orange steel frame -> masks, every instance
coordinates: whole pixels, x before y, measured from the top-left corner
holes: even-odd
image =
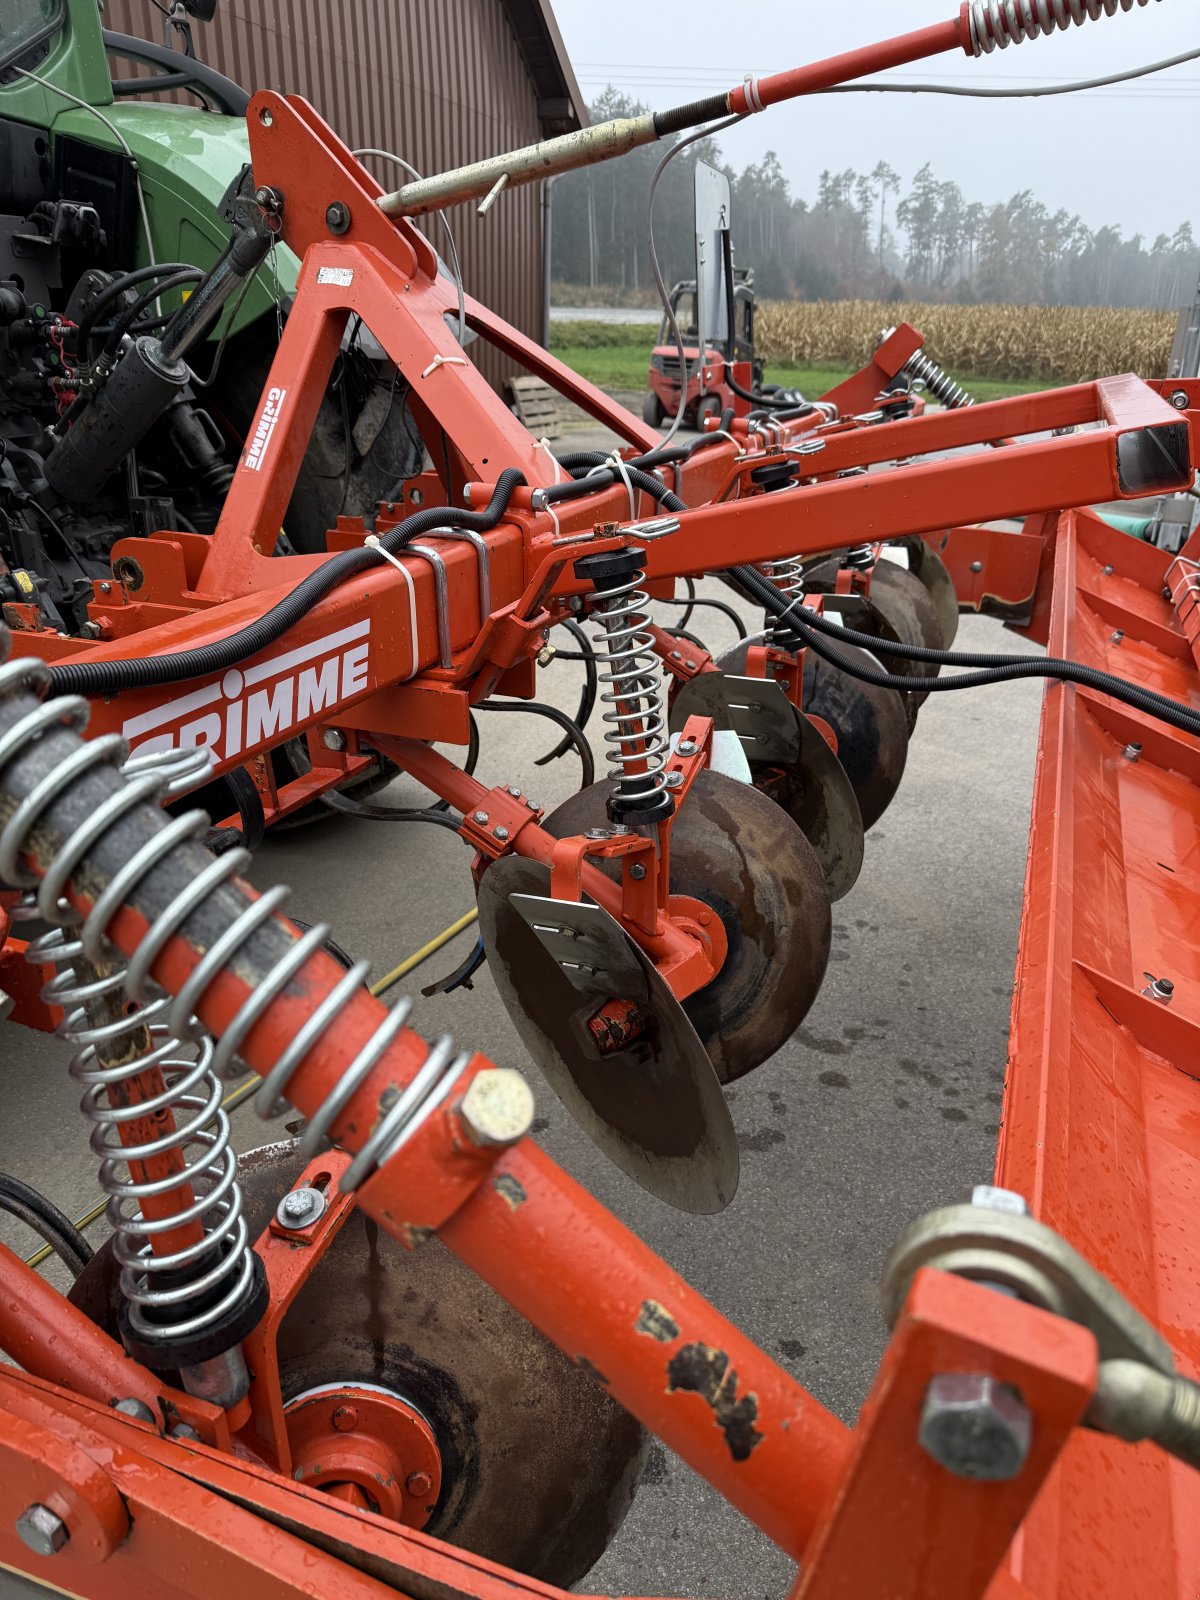
[[[931,1269],[918,1274],[856,1427],[847,1429],[526,1139],[508,1152],[476,1150],[449,1106],[355,1196],[366,1213],[411,1247],[431,1230],[801,1564],[793,1594],[805,1600],[884,1595],[916,1600],[1193,1594],[1200,1569],[1200,1484],[1164,1457],[1077,1430],[1097,1380],[1093,1337],[1045,1313]],[[449,467],[410,483],[396,520],[433,496],[485,505],[500,469],[517,465],[527,478],[488,543],[492,610],[482,615],[475,551],[446,542],[449,638],[441,639],[433,571],[410,557],[347,581],[272,648],[225,677],[96,702],[91,731],[125,731],[133,744],[210,742],[220,771],[248,763],[279,814],[385,753],[464,811],[463,835],[485,856],[500,849],[470,812],[512,815],[509,847],[551,864],[557,893],[587,892],[614,911],[683,994],[702,984],[724,954],[662,876],[640,891],[607,883],[573,843],[552,841],[523,797],[481,787],[427,745],[465,742],[470,707],[494,692],[532,694],[537,656],[584,586],[572,573],[576,556],[639,539],[622,485],[546,513],[533,497],[562,474],[486,386],[446,329],[456,299],[421,234],[377,211],[378,187],[304,102],[260,93],[249,109],[256,181],[282,193],[285,237],[305,263],[268,386],[267,444],[243,459],[212,540],[171,532],[118,546],[133,576],[95,592],[96,644],[26,630],[17,646],[50,660],[152,655],[213,641],[253,619],[325,558],[271,554],[347,319],[360,315],[411,384],[414,415]],[[1200,1268],[1192,1216],[1200,1148],[1200,1089],[1189,1072],[1200,1028],[1200,945],[1193,919],[1200,858],[1200,755],[1191,739],[1080,689],[1053,684],[1046,693],[998,1180],[1018,1190],[1172,1340],[1184,1372],[1197,1375]],[[964,603],[1018,620],[1052,649],[1200,705],[1188,571],[1070,507],[1132,496],[1123,441],[1157,434],[1166,446],[1161,488],[1190,481],[1200,384],[1154,385],[1125,377],[952,413],[875,424],[868,416],[882,386],[920,343],[904,328],[834,400],[842,411],[755,431],[744,421],[678,469],[682,528],[647,543],[650,592],[668,595],[679,576],[920,533],[944,555]],[[335,1189],[342,1156],[320,1159],[334,1203],[301,1250],[263,1234],[272,1310],[249,1344],[254,1386],[235,1415],[165,1387],[0,1246],[0,1344],[25,1370],[0,1369],[0,1565],[96,1600],[149,1596],[437,1593],[507,1600],[556,1592],[293,1480],[282,1423],[272,1332],[347,1211]],[[980,1484],[950,1476],[917,1446],[917,1415],[931,1375],[951,1371],[988,1372],[1020,1389],[1035,1418],[1031,1458],[1012,1482]],[[288,1096],[305,1115],[320,1106],[384,1014],[362,991],[300,1064]],[[471,300],[468,323],[643,451],[657,436]],[[243,1042],[246,1064],[265,1074],[343,974],[319,951]],[[412,1080],[428,1047],[403,1029],[332,1128],[339,1150],[356,1151],[370,1135],[383,1091]],[[33,1557],[13,1534],[15,1515],[36,1498],[67,1517],[73,1538],[58,1557]],[[228,968],[206,989],[200,1020],[218,1037],[248,995],[247,978]],[[284,737],[308,733],[314,774],[276,791],[263,758]],[[176,993],[204,954],[177,934],[156,961],[154,979]],[[110,1409],[124,1395],[188,1424],[199,1438],[182,1442]],[[670,1364],[682,1351],[701,1354],[713,1381],[700,1390],[675,1387]],[[802,478],[786,493],[758,493],[752,472],[793,459]],[[130,906],[109,927],[117,948],[132,953],[147,925]],[[1170,1010],[1141,996],[1146,970],[1176,980]],[[697,758],[677,758],[685,789],[703,760],[707,725],[696,719]],[[350,209],[350,231],[331,239],[324,214],[335,200]],[[330,550],[359,544],[364,525],[342,518]],[[344,752],[324,748],[327,727],[349,735]],[[1026,515],[1022,533],[983,524]],[[733,1408],[747,1425],[735,1441],[725,1425]]]

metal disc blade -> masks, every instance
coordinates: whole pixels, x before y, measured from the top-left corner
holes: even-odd
[[[863,633],[905,644],[940,649],[942,635],[932,600],[916,576],[893,562],[880,560],[872,571],[869,603],[854,606],[847,614],[847,625]],[[914,661],[884,653],[881,658],[884,669],[896,675],[917,678],[935,678],[941,669],[937,664]],[[834,593],[839,565],[835,559],[806,572],[805,583],[812,589],[829,594]],[[905,691],[913,712],[927,699],[927,690]],[[916,717],[910,713],[910,728]]]
[[[805,661],[804,710],[827,721],[838,738],[838,757],[858,800],[864,829],[870,829],[882,816],[897,791],[905,768],[909,739],[909,725],[902,694],[896,691],[865,683],[809,651]],[[880,663],[863,649],[838,643],[838,655],[878,670]]]
[[[705,903],[721,918],[728,944],[726,960],[712,982],[686,1000],[683,1007],[723,1083],[739,1078],[774,1055],[800,1025],[819,991],[829,957],[832,914],[823,875],[810,843],[784,810],[751,786],[711,771],[699,773],[671,828],[670,891]],[[603,781],[572,797],[547,818],[543,826],[560,838],[607,824],[606,803],[612,784]]]
[[[857,798],[840,761],[821,734],[787,698],[781,686],[773,682],[719,673],[704,673],[682,686],[671,705],[671,731],[678,731],[690,715],[710,715],[718,728],[729,727],[740,735],[755,787],[784,808],[809,840],[824,873],[830,899],[836,901],[848,893],[858,879],[864,856],[864,830]],[[783,727],[777,731],[765,714],[743,716],[740,709],[754,691],[774,690]]]
[[[415,1406],[433,1430],[443,1462],[443,1488],[425,1533],[560,1588],[573,1587],[598,1560],[631,1506],[643,1465],[646,1437],[636,1420],[435,1238],[407,1250],[360,1211],[346,1221],[283,1318],[276,1344],[284,1402],[314,1387],[340,1382],[381,1385]],[[305,1166],[291,1141],[242,1153],[237,1166],[250,1237],[257,1238]],[[118,1339],[119,1271],[109,1240],[96,1254],[71,1292],[72,1302]],[[401,1594],[424,1593],[417,1574],[390,1570],[381,1575]]]
[[[727,1207],[738,1187],[739,1159],[736,1135],[713,1065],[679,1002],[651,963],[611,918],[606,918],[633,956],[632,969],[598,971],[590,993],[581,987],[577,968],[571,976],[541,940],[520,903],[521,897],[549,897],[549,868],[512,854],[489,865],[478,889],[480,927],[496,986],[524,1044],[567,1109],[611,1160],[653,1196],[682,1210],[708,1215]],[[621,1049],[605,1054],[587,1024],[607,999],[629,1001],[638,1008],[640,1032]],[[577,961],[587,964],[588,952],[582,951]]]
[[[947,568],[939,555],[925,539],[914,537],[897,541],[908,553],[909,569],[925,587],[933,603],[941,633],[941,648],[949,650],[955,639],[959,624],[958,598],[954,583]]]

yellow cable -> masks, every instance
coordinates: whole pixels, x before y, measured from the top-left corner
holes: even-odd
[[[457,920],[427,944],[403,961],[395,968],[371,987],[371,996],[378,997],[440,949],[453,938],[477,920],[479,914],[475,908]]]
[[[371,988],[371,994],[376,998],[434,954],[458,934],[477,920],[477,910],[472,909],[407,958]],[[261,1080],[256,1076],[232,1092],[221,1103],[226,1112],[236,1109],[258,1087]],[[74,1221],[74,1227],[81,1229],[87,1227],[104,1212],[107,1202],[103,1198]],[[52,1246],[46,1245],[27,1258],[24,1264],[36,1268],[53,1253]]]

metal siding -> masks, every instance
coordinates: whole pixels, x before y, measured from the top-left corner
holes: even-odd
[[[265,86],[304,96],[351,147],[376,146],[396,152],[426,174],[536,141],[541,136],[535,89],[501,0],[360,0],[350,7],[335,0],[294,0],[290,16],[265,0],[222,0],[214,23],[194,25],[199,55],[251,91]],[[502,196],[484,220],[469,205],[451,211],[467,291],[540,342],[542,330],[540,185],[529,185]],[[161,14],[149,0],[107,0],[104,23],[112,29],[154,39],[161,38]],[[509,359],[477,343],[471,352],[493,384],[513,370]],[[439,221],[429,217],[426,230],[441,253],[446,254]],[[384,164],[368,163],[387,182]]]

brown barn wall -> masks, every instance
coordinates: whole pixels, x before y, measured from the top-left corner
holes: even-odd
[[[197,51],[207,62],[252,92],[265,87],[305,96],[352,148],[374,145],[394,152],[426,174],[535,141],[540,135],[535,90],[500,0],[305,0],[221,0],[214,23],[194,25]],[[540,342],[542,325],[540,185],[528,185],[502,197],[482,220],[469,204],[450,211],[467,291]],[[162,14],[147,0],[107,0],[104,20],[108,29],[160,40]],[[510,361],[478,342],[471,351],[490,380],[496,382],[513,368]],[[391,163],[367,163],[387,188],[405,180]],[[426,229],[441,255],[447,254],[440,224],[431,216]]]

